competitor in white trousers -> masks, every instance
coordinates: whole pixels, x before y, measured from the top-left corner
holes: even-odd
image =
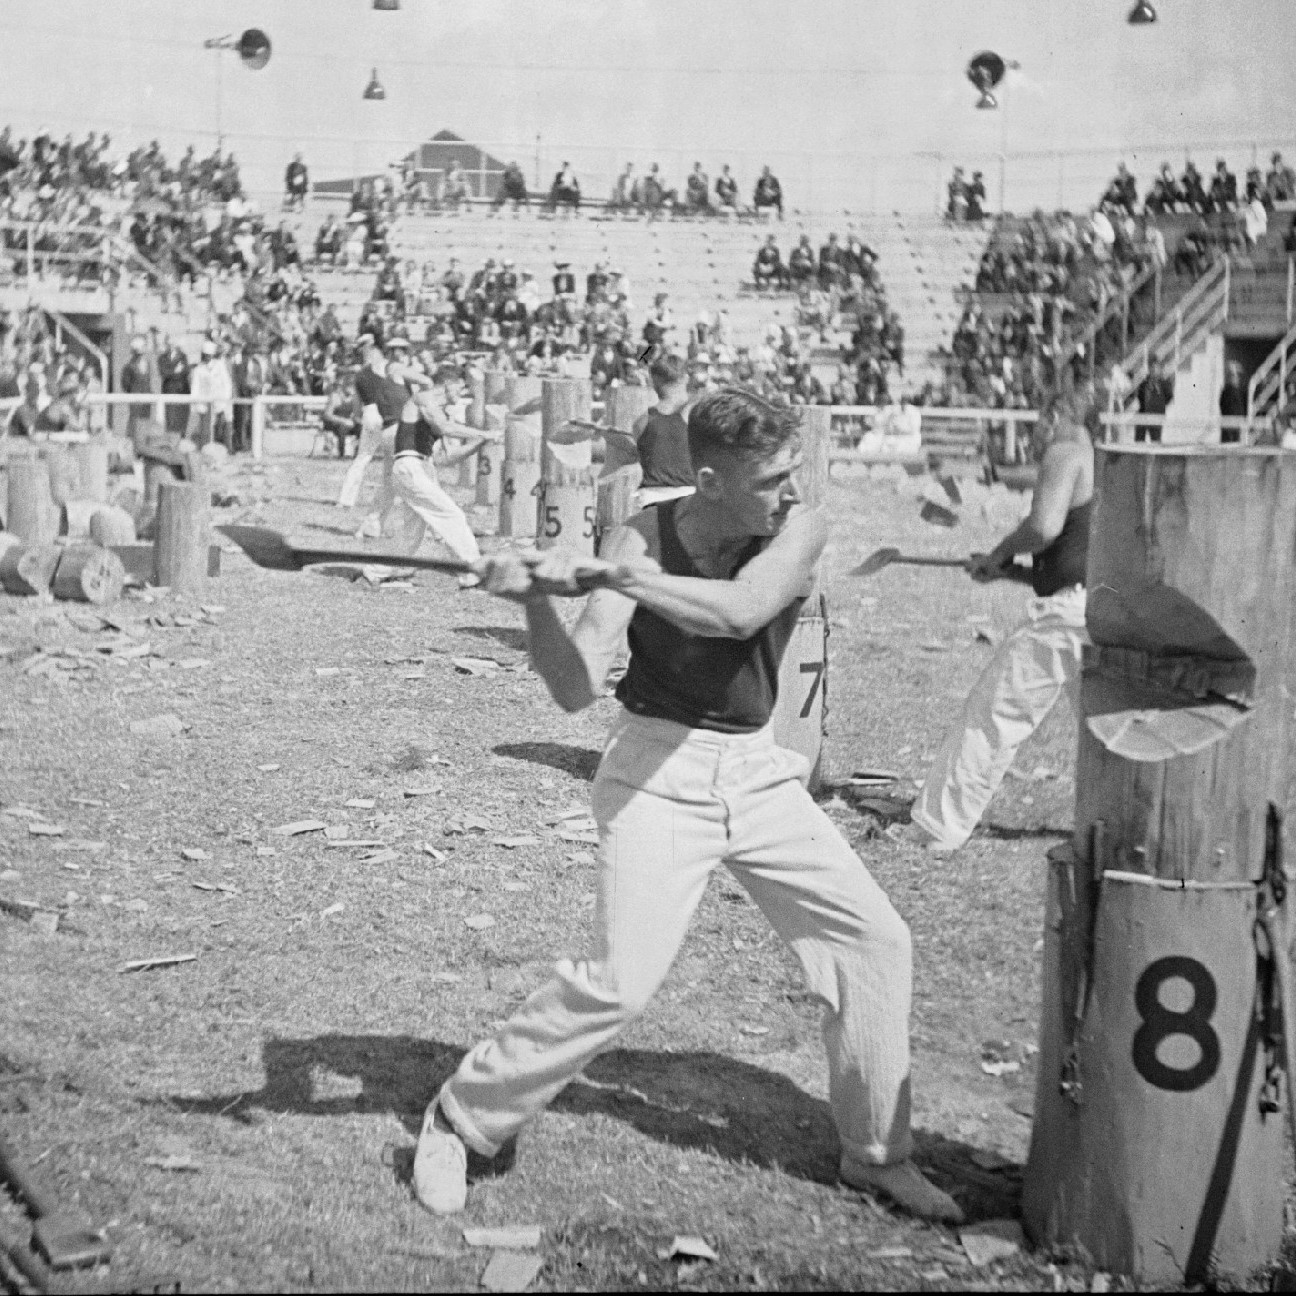
[[[1001,578],[1016,554],[1032,554],[1032,584],[1037,594],[1024,621],[1001,643],[969,694],[960,717],[943,740],[910,814],[916,829],[910,835],[934,851],[956,850],[969,839],[1023,742],[1034,733],[1064,691],[1076,709],[1082,650],[1088,639],[1085,628],[1085,576],[1090,514],[1094,487],[1094,455],[1089,436],[1078,416],[1083,412],[1074,397],[1060,397],[1042,414],[1040,427],[1051,438],[1042,460],[1029,516],[988,554],[974,556],[968,567],[973,578],[984,582]]]
[[[910,1161],[908,1016],[912,989],[909,930],[849,845],[800,784],[806,761],[774,744],[769,725],[781,659],[828,535],[822,514],[799,507],[797,415],[732,388],[698,401],[687,425],[698,490],[638,513],[606,539],[601,560],[556,551],[486,558],[480,565],[485,590],[525,605],[532,663],[563,710],[581,710],[599,697],[622,635],[629,629],[631,663],[616,692],[624,709],[613,725],[594,784],[593,807],[599,828],[601,868],[591,957],[558,962],[553,979],[492,1037],[473,1047],[426,1113],[414,1162],[414,1191],[428,1210],[448,1215],[466,1204],[466,1148],[493,1156],[646,1007],[667,974],[714,867],[726,865],[798,956],[809,989],[823,1004],[831,1108],[842,1142],[841,1179],[927,1219],[959,1221],[962,1211]],[[595,590],[571,632],[550,595],[574,595]]]
[[[393,441],[393,459],[390,477],[385,479],[377,513],[371,515],[361,530],[364,535],[388,535],[400,532],[411,555],[418,549],[428,528],[457,558],[474,563],[482,556],[465,514],[438,482],[432,462],[436,445],[451,439],[467,442],[461,449],[444,455],[442,462],[448,466],[477,453],[486,441],[498,439],[498,434],[465,428],[446,419],[433,391],[418,391],[404,407]],[[463,573],[459,584],[466,588],[480,583],[476,573]],[[395,519],[404,512],[413,516],[414,527],[401,526]]]

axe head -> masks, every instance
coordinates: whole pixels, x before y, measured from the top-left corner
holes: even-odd
[[[854,577],[870,577],[893,563],[900,555],[900,549],[893,547],[883,547],[875,551],[848,574]]]
[[[920,512],[921,519],[928,523],[945,527],[954,527],[959,521],[958,515],[952,510],[930,500],[924,500]]]
[[[290,571],[302,571],[304,564],[299,553],[288,544],[280,533],[270,528],[234,525],[224,525],[216,528],[241,548],[256,565],[273,570]]]

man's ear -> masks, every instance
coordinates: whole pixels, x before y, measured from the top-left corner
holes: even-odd
[[[712,500],[718,499],[723,491],[722,483],[714,468],[708,465],[704,465],[696,470],[696,488],[698,494]]]

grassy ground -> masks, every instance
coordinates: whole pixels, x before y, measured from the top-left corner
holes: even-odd
[[[541,981],[553,958],[584,946],[594,892],[591,847],[560,838],[545,821],[587,798],[611,701],[573,718],[558,712],[526,666],[520,612],[436,576],[393,589],[326,576],[267,573],[228,553],[208,611],[128,598],[114,611],[156,653],[41,674],[20,669],[32,644],[89,651],[104,638],[66,614],[0,595],[0,643],[15,650],[0,672],[0,809],[0,896],[64,908],[54,936],[0,913],[0,1121],[59,1194],[107,1225],[117,1251],[110,1276],[80,1280],[95,1290],[170,1271],[189,1289],[474,1288],[488,1256],[463,1244],[464,1224],[542,1224],[540,1288],[1083,1287],[1089,1275],[1027,1253],[990,1268],[972,1269],[952,1232],[911,1222],[838,1185],[815,1008],[804,996],[794,963],[729,876],[717,874],[667,986],[651,1010],[522,1136],[511,1167],[482,1167],[464,1218],[438,1222],[415,1205],[407,1180],[421,1110],[465,1050]],[[915,940],[914,1107],[922,1161],[976,1219],[1015,1215],[1033,1091],[1045,850],[1069,827],[1074,718],[1061,706],[1019,758],[976,839],[952,859],[937,860],[885,838],[873,812],[837,798],[827,808],[912,926]],[[830,775],[874,764],[900,770],[910,788],[986,657],[1025,603],[1021,587],[977,587],[956,572],[894,568],[864,583],[843,574],[882,542],[954,554],[987,545],[1012,509],[989,521],[971,504],[958,531],[934,531],[917,520],[918,502],[886,483],[833,481]],[[314,460],[242,475],[243,509],[325,545],[357,523],[328,506],[341,465]],[[331,848],[320,831],[285,838],[274,827],[309,817],[391,849],[370,862],[365,848]],[[662,1257],[675,1233],[705,1236],[719,1261],[683,1266]],[[1022,1070],[999,1079],[981,1071],[982,1044],[1002,1040]],[[180,737],[148,740],[129,724],[168,712],[188,726]],[[182,966],[123,974],[128,959],[194,953]],[[494,657],[500,668],[480,677],[455,670],[452,656]],[[32,836],[23,807],[66,830],[62,839]],[[494,837],[535,836],[510,849]]]

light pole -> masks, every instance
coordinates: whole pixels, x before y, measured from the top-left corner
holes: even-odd
[[[1007,89],[1006,74],[1008,70],[1019,70],[1021,65],[1018,61],[1006,60],[993,51],[983,51],[973,56],[967,68],[967,77],[981,94],[975,107],[982,110],[991,110],[1000,106],[992,91],[995,87],[1003,84],[1003,111],[1000,118],[999,183],[999,209],[1001,216],[1005,209],[1007,137]]]

